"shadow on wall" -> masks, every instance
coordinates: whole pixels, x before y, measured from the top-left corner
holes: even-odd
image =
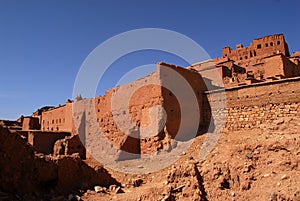
[[[60,156],[54,157],[49,155],[47,156],[40,154],[35,155],[32,146],[25,141],[20,135],[12,133],[7,129],[0,126],[0,182],[0,189],[5,192],[16,194],[39,195],[44,196],[54,191],[56,194],[60,194],[78,190],[84,188],[89,188],[95,185],[108,186],[112,184],[116,184],[119,185],[119,182],[112,178],[108,171],[101,166],[92,167],[82,161],[78,155],[66,156]]]

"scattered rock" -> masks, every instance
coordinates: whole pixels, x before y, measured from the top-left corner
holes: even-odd
[[[99,186],[95,186],[94,188],[96,193],[105,193],[106,192],[105,189]]]
[[[174,192],[178,191],[182,191],[182,188],[186,186],[185,185],[181,185],[177,187],[172,190]]]
[[[119,193],[124,193],[124,192],[121,188],[121,187],[115,185],[111,185],[110,187],[109,185],[109,191],[112,193],[118,194]]]
[[[281,178],[282,180],[287,179],[287,175],[285,173]]]
[[[246,155],[248,159],[252,159],[254,157],[250,154],[248,154]]]
[[[143,180],[139,178],[140,179],[136,179],[132,181],[133,185],[133,187],[137,187],[141,186],[141,185],[143,182]]]

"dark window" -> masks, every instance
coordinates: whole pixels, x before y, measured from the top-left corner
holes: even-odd
[[[251,51],[250,53],[250,57],[253,57],[253,55]]]
[[[240,57],[240,60],[242,60],[242,57]]]
[[[173,93],[169,92],[169,96],[172,96],[172,94]]]
[[[273,42],[272,43],[271,41],[270,46],[273,46]]]
[[[268,43],[266,43],[265,46],[268,47]]]
[[[261,49],[261,44],[258,44],[257,47],[257,49]]]
[[[253,55],[256,56],[256,51],[253,51]]]
[[[280,45],[280,41],[277,41],[277,45]]]
[[[100,112],[100,109],[98,109],[98,112]]]
[[[245,59],[248,59],[248,56],[245,56]]]

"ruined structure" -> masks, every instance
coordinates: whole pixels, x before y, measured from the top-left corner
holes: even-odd
[[[282,99],[281,93],[289,94],[287,100],[296,104],[296,89],[292,91],[285,88],[288,83],[296,86],[300,79],[292,77],[300,76],[300,53],[296,52],[290,56],[288,46],[282,34],[277,34],[253,40],[249,47],[245,47],[241,44],[237,45],[235,50],[229,47],[224,47],[220,58],[198,63],[185,68],[158,62],[156,72],[134,82],[108,90],[103,96],[75,101],[67,100],[65,104],[57,107],[45,107],[38,110],[31,116],[22,118],[22,131],[19,131],[38,152],[60,154],[67,154],[79,152],[82,158],[85,158],[84,141],[79,143],[79,137],[72,138],[80,133],[88,135],[82,122],[89,121],[94,121],[97,126],[92,132],[101,133],[117,148],[133,154],[141,154],[152,153],[162,149],[169,150],[174,146],[173,141],[178,135],[178,129],[183,120],[186,125],[193,117],[192,111],[187,113],[191,116],[184,116],[178,100],[178,96],[164,86],[174,82],[164,69],[168,69],[176,72],[188,82],[196,97],[197,112],[201,117],[197,123],[198,133],[204,132],[210,123],[212,115],[217,113],[226,118],[225,129],[234,130],[255,126],[261,121],[266,121],[265,117],[258,118],[256,111],[261,111],[261,107],[271,104],[281,105]],[[213,108],[212,101],[226,101],[227,108]],[[79,103],[93,105],[87,109],[83,107],[74,109],[74,103]],[[217,72],[221,78],[221,82],[215,82],[213,72]],[[226,94],[227,100],[221,100],[219,94]],[[251,114],[244,110],[245,107],[252,110]],[[115,160],[127,158],[120,155]],[[248,115],[238,115],[242,111]],[[115,100],[129,100],[124,102]],[[275,114],[271,113],[273,119]],[[81,139],[86,140],[82,135]],[[174,87],[179,87],[173,83]],[[184,132],[189,133],[189,129]],[[182,140],[186,136],[181,136]]]
[[[256,39],[251,43],[249,47],[245,47],[241,44],[236,45],[236,49],[234,50],[229,47],[224,47],[222,50],[222,56],[209,61],[197,63],[188,68],[193,69],[200,73],[204,73],[216,67],[223,79],[224,84],[226,88],[242,85],[288,78],[300,76],[299,54],[297,52],[290,57],[288,46],[284,38],[283,34],[277,34]]]

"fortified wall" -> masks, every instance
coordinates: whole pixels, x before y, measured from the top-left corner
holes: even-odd
[[[208,61],[197,63],[187,68],[197,71],[202,74],[217,68],[221,77],[222,77],[225,88],[234,87],[243,85],[276,80],[300,76],[300,54],[297,52],[290,56],[288,46],[284,38],[283,34],[274,34],[276,35],[267,36],[253,40],[249,47],[245,47],[241,44],[236,45],[236,49],[234,50],[229,47],[224,47],[222,50],[222,56]]]
[[[171,141],[175,138],[182,120],[182,112],[177,98],[178,94],[174,94],[175,89],[180,89],[181,81],[174,82],[175,74],[182,78],[191,89],[191,94],[195,95],[196,105],[197,110],[190,112],[185,112],[186,116],[183,118],[187,120],[194,117],[193,112],[198,114],[202,113],[203,92],[207,90],[206,86],[200,74],[181,67],[158,62],[156,72],[131,83],[116,87],[107,91],[104,96],[99,96],[93,99],[86,99],[73,102],[67,101],[65,105],[42,112],[41,119],[43,131],[60,131],[71,132],[76,135],[83,117],[87,123],[84,127],[88,127],[88,131],[87,136],[93,133],[101,133],[117,148],[127,152],[135,154],[146,153],[153,153],[160,149],[169,149],[171,145]],[[199,119],[196,127],[205,127],[203,119]],[[186,99],[184,104],[189,105],[189,99]],[[93,128],[92,123],[96,124],[98,128]],[[178,91],[184,94],[186,91]],[[170,86],[174,91],[168,89]],[[124,156],[119,156],[119,158],[124,158]],[[82,117],[83,112],[85,116]]]
[[[189,133],[194,132],[190,123],[199,114],[200,118],[197,123],[198,133],[205,132],[209,125],[217,126],[218,122],[225,122],[223,131],[228,131],[258,128],[262,129],[271,125],[273,129],[277,129],[276,124],[286,120],[285,118],[299,117],[300,73],[300,52],[293,53],[290,57],[287,44],[282,33],[257,39],[252,42],[248,48],[238,44],[235,51],[226,46],[222,51],[222,57],[207,61],[198,63],[185,68],[158,62],[156,72],[131,83],[116,87],[107,91],[104,96],[99,96],[95,98],[72,101],[67,100],[66,104],[55,108],[51,107],[42,108],[29,117],[22,118],[23,122],[23,131],[27,131],[27,139],[31,141],[35,148],[46,142],[38,139],[49,139],[41,135],[53,135],[66,132],[72,135],[71,139],[58,141],[55,148],[57,153],[73,153],[74,149],[64,150],[68,147],[78,146],[83,154],[81,143],[74,142],[74,135],[80,134],[85,146],[89,145],[92,151],[101,148],[104,154],[108,154],[106,150],[112,146],[118,148],[109,155],[116,156],[116,160],[128,159],[128,155],[120,154],[119,149],[134,154],[142,154],[153,153],[159,150],[169,151],[176,146],[175,140],[188,140]],[[190,86],[196,102],[192,102],[192,97],[180,92],[186,92],[183,82],[170,72],[176,72]],[[183,135],[178,138],[179,127],[183,123],[186,129]],[[108,142],[99,146],[100,132]],[[52,146],[57,136],[50,136]],[[216,74],[220,74],[220,80],[214,78]],[[52,150],[47,146],[47,154]],[[30,130],[42,130],[34,133]],[[181,105],[182,100],[187,104]],[[60,146],[71,143],[65,147]],[[220,103],[227,103],[221,106]],[[184,98],[180,99],[181,94]]]
[[[269,127],[273,127],[270,129],[278,130],[278,125],[295,117],[300,117],[300,105],[299,101],[300,89],[300,77],[296,77],[277,81],[260,83],[227,89],[225,91],[219,90],[205,92],[208,101],[204,102],[204,108],[208,108],[210,106],[211,111],[205,110],[204,116],[209,117],[212,112],[216,119],[225,119],[224,131],[234,131],[252,129],[256,128],[263,129]],[[215,107],[211,107],[211,102],[220,102],[225,100],[226,104],[226,108]],[[207,120],[209,118],[203,118]]]
[[[236,49],[234,50],[230,47],[226,47],[222,48],[222,57],[215,60],[218,61],[218,62],[223,60],[221,59],[229,58],[230,60],[239,61],[247,60],[252,58],[263,57],[272,55],[280,53],[287,57],[290,56],[289,50],[283,34],[277,34],[273,35],[267,36],[261,38],[255,39],[253,41],[248,47],[244,47],[241,43],[236,45]]]

